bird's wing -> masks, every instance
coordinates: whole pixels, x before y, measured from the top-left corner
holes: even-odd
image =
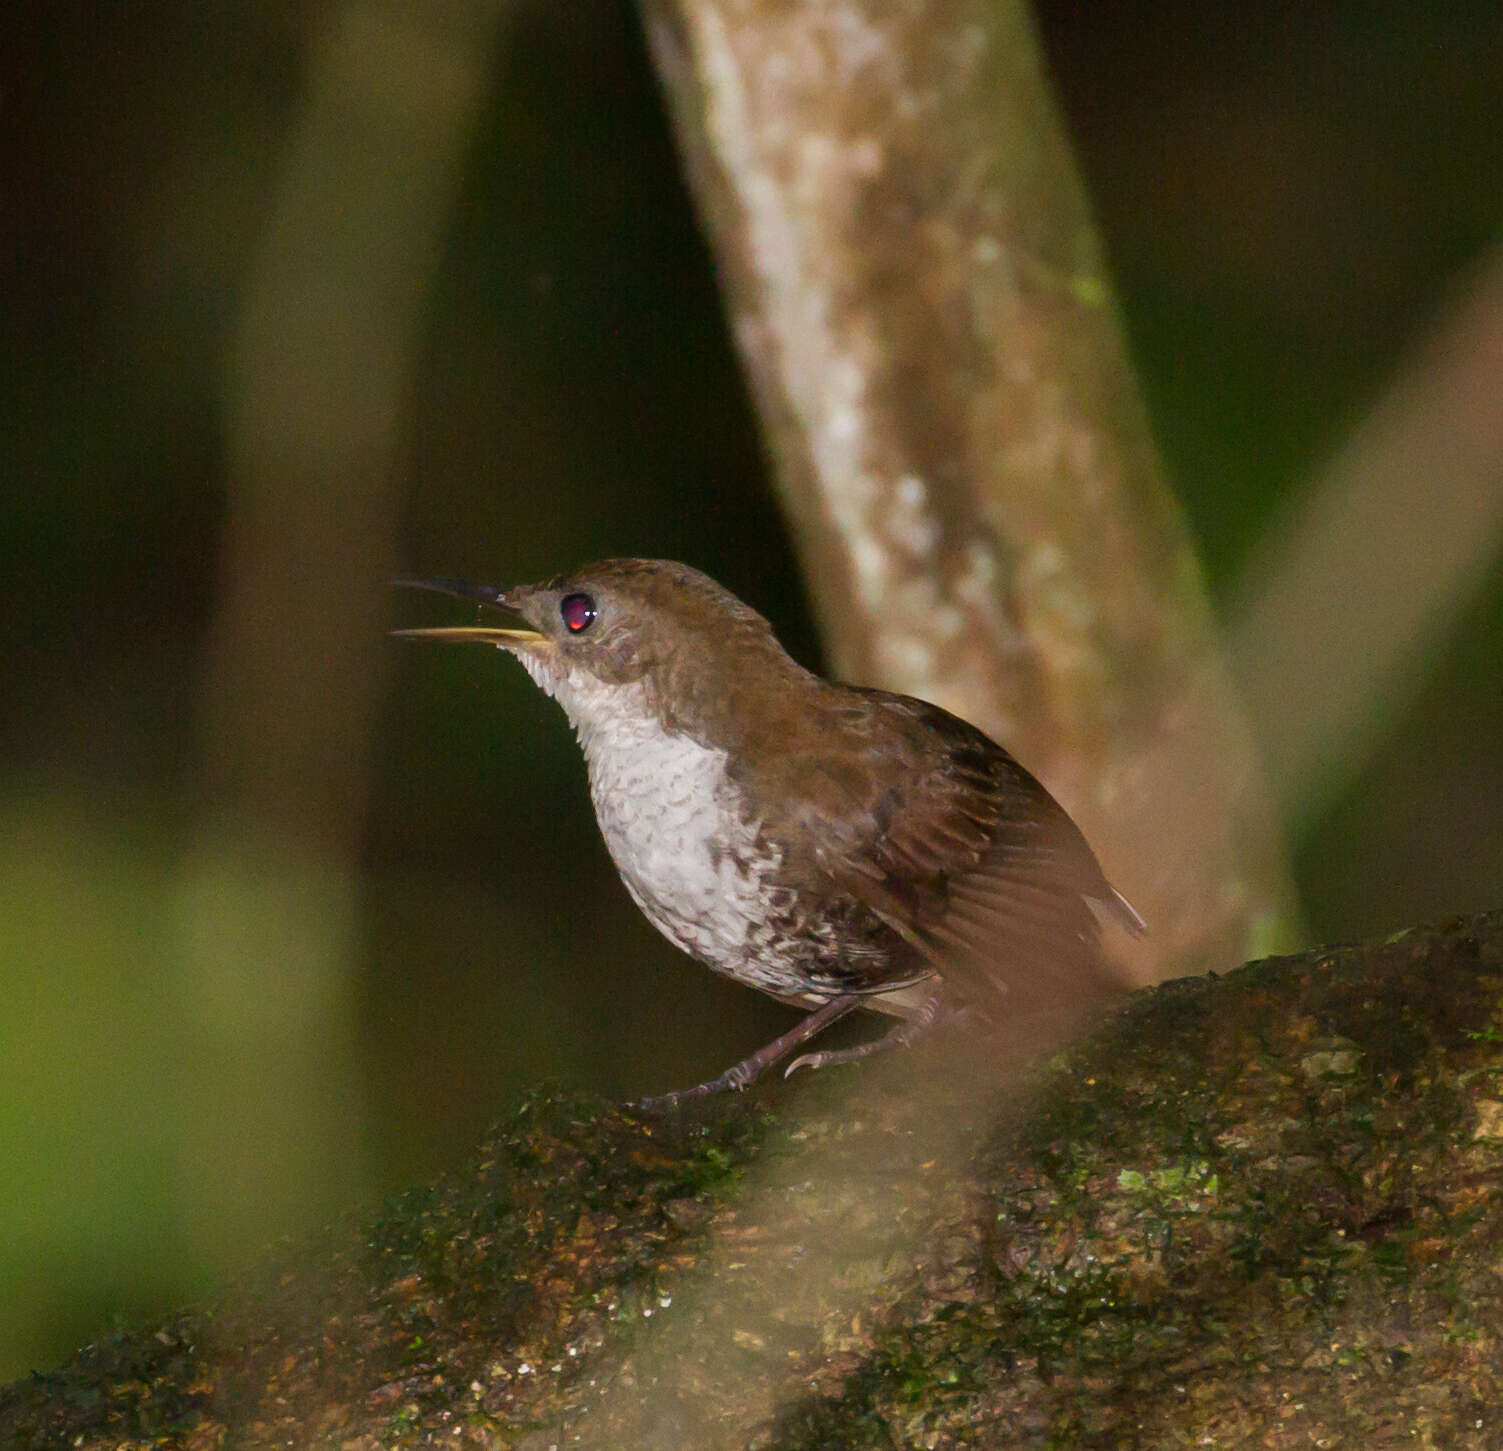
[[[851,785],[874,809],[843,813],[850,830],[820,835],[820,865],[838,891],[854,897],[923,957],[961,996],[1009,1014],[1081,1008],[1109,994],[1116,984],[1102,962],[1094,903],[1119,902],[1080,831],[1039,782],[984,734],[943,710],[919,701],[878,692],[850,692],[849,708],[870,714],[873,735],[884,733],[922,768]]]

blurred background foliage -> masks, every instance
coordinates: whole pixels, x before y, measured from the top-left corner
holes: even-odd
[[[786,1020],[779,1010],[681,960],[634,912],[598,845],[578,757],[557,710],[499,655],[377,644],[370,708],[350,725],[360,796],[332,847],[278,836],[277,813],[217,811],[205,702],[235,474],[227,352],[334,7],[295,0],[117,7],[22,3],[8,7],[0,50],[4,169],[0,541],[9,605],[0,620],[0,1379],[46,1365],[110,1326],[203,1291],[274,1239],[456,1161],[520,1086],[550,1076],[616,1096],[681,1084],[722,1066]],[[1496,6],[1127,4],[1043,4],[1039,23],[1102,226],[1165,461],[1202,547],[1215,597],[1230,612],[1264,531],[1313,481],[1500,236],[1503,204],[1503,11]],[[388,573],[447,573],[506,584],[606,554],[665,554],[698,563],[766,612],[801,659],[819,654],[631,6],[516,0],[468,10],[482,80],[421,296],[408,374],[393,397],[390,514],[370,577],[341,577],[338,554],[284,579],[286,591],[379,600]],[[1372,934],[1503,900],[1503,591],[1494,568],[1387,706],[1371,752],[1328,763],[1319,791],[1288,822],[1313,938]],[[382,600],[369,606],[370,636],[401,609]],[[1425,509],[1424,478],[1396,507]]]

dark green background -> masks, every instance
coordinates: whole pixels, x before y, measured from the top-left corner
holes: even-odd
[[[0,46],[3,187],[0,562],[8,588],[0,626],[0,822],[14,827],[1,894],[0,1231],[52,1286],[0,1340],[0,1377],[46,1362],[101,1330],[112,1307],[136,1315],[202,1287],[202,1270],[177,1255],[173,1211],[158,1174],[171,1103],[154,1085],[150,987],[120,965],[105,1000],[129,1004],[104,1029],[70,1032],[70,1003],[96,1001],[88,942],[150,933],[152,894],[182,830],[200,720],[195,712],[223,504],[222,346],[267,203],[267,182],[299,103],[311,6],[83,6],[11,6]],[[1485,251],[1500,240],[1503,192],[1503,11],[1497,7],[1124,5],[1042,7],[1047,49],[1099,214],[1166,464],[1225,605],[1262,527],[1314,475]],[[802,658],[818,656],[701,245],[630,7],[528,0],[507,10],[430,305],[403,464],[402,567],[511,583],[609,553],[677,556],[702,566],[763,609]],[[608,870],[563,718],[513,667],[476,651],[405,655],[380,712],[362,868],[359,1094],[350,1114],[375,1186],[402,1183],[456,1160],[519,1085],[549,1074],[614,1095],[667,1086],[717,1069],[785,1020],[780,1011],[684,962],[638,918]],[[1503,595],[1496,572],[1392,716],[1374,759],[1333,764],[1324,807],[1296,824],[1296,864],[1312,933],[1323,939],[1369,934],[1503,900]],[[88,1183],[56,1172],[43,1145],[86,1124],[113,1146]],[[98,1072],[79,1046],[103,1032],[140,1077]],[[161,180],[193,174],[209,207]]]

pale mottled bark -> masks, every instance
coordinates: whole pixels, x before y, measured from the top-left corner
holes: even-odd
[[[926,696],[981,724],[1038,771],[1081,819],[1114,877],[1154,923],[1151,971],[1235,962],[1287,918],[1290,892],[1248,739],[1227,683],[1195,560],[1158,469],[1084,197],[1043,75],[1026,7],[984,0],[788,4],[786,0],[647,0],[648,32],[722,274],[727,306],[764,421],[778,477],[835,667],[843,677]]]

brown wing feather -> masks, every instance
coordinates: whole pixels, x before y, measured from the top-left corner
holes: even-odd
[[[885,937],[889,947],[843,965],[845,991],[878,991],[935,971],[962,997],[1010,1014],[1082,1007],[1110,992],[1114,985],[1101,960],[1093,901],[1122,912],[1082,834],[1040,783],[980,731],[933,705],[881,692],[842,690],[836,703],[841,725],[857,726],[867,739],[890,746],[875,757],[920,762],[920,769],[877,779],[881,768],[805,760],[787,766],[815,783],[802,799],[812,818],[803,838],[834,891],[860,904],[888,933],[874,932],[874,947]]]

